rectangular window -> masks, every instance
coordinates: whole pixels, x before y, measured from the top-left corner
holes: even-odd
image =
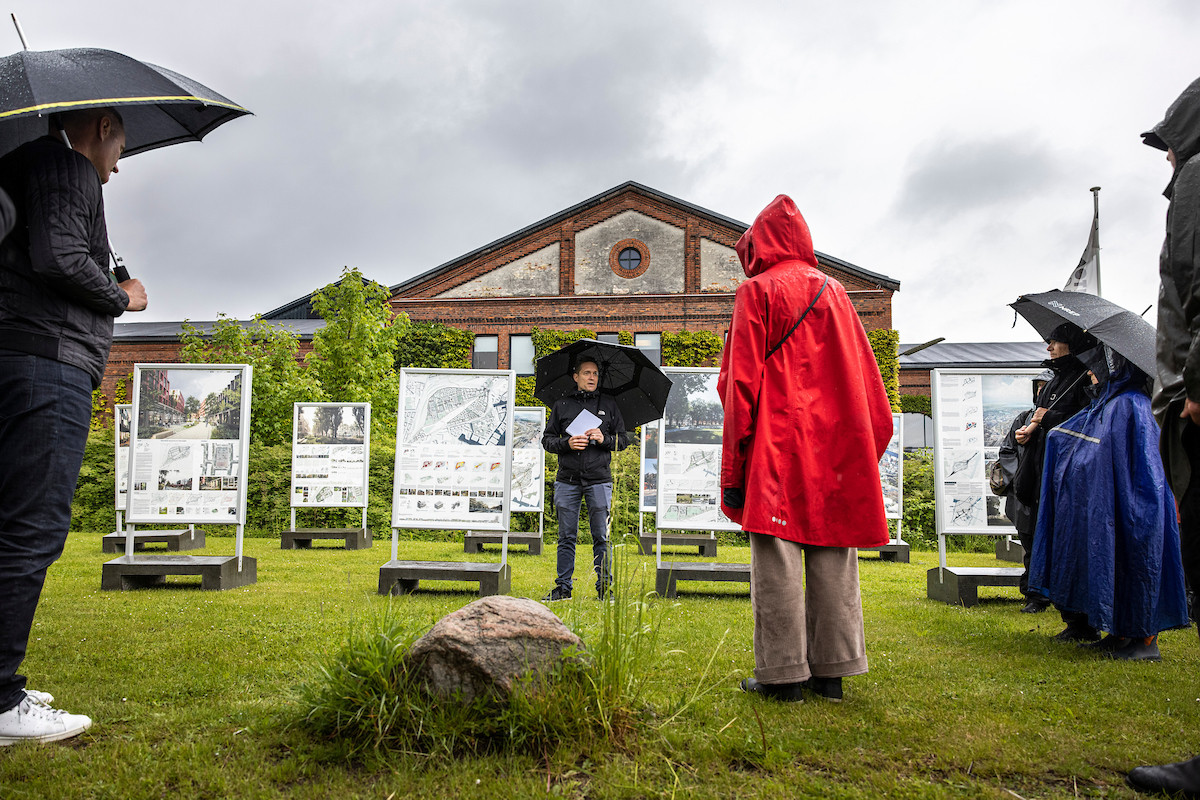
[[[619,344],[619,333],[600,333],[597,336],[597,341],[614,344]]]
[[[639,332],[634,334],[634,345],[645,353],[648,358],[656,365],[661,365],[661,334],[656,332]]]
[[[531,335],[510,335],[510,368],[516,371],[517,376],[530,376],[535,374],[535,353]]]
[[[496,369],[498,365],[498,335],[476,335],[474,338],[472,354],[472,368],[479,369]]]

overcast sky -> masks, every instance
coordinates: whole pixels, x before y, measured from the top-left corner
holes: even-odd
[[[1022,293],[1061,288],[1082,254],[1092,216],[1091,187],[1099,184],[1103,295],[1138,312],[1155,302],[1169,166],[1138,138],[1199,72],[1200,3],[1185,0],[940,1],[787,2],[506,0],[365,0],[328,6],[271,0],[185,4],[123,0],[13,0],[32,50],[100,46],[180,71],[256,112],[219,128],[202,142],[132,156],[105,190],[112,243],[150,292],[150,309],[121,321],[204,320],[265,312],[335,280],[346,265],[391,286],[629,179],[747,223],[779,192],[793,196],[810,224],[818,250],[901,281],[892,320],[904,342],[1036,340],[1005,305]],[[20,49],[16,32],[0,30],[1,53]]]

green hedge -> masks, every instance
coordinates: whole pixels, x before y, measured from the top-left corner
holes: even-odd
[[[900,410],[905,413],[920,413],[928,416],[932,416],[931,398],[926,396],[918,395],[902,394],[900,397]]]

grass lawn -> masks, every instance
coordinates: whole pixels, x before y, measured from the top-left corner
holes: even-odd
[[[378,569],[390,557],[386,541],[362,552],[325,548],[284,552],[276,539],[246,539],[246,554],[259,560],[257,585],[217,594],[186,584],[129,592],[100,592],[100,534],[73,533],[62,559],[51,569],[23,672],[67,709],[94,717],[93,730],[68,743],[0,748],[0,798],[437,797],[737,797],[934,798],[1135,797],[1122,780],[1131,765],[1175,760],[1200,751],[1200,651],[1195,630],[1162,635],[1163,664],[1116,664],[1048,639],[1062,628],[1056,614],[1023,615],[1015,589],[982,589],[983,603],[967,610],[925,599],[926,570],[936,564],[936,553],[912,553],[912,564],[887,563],[868,553],[860,559],[871,673],[846,681],[845,703],[770,704],[740,693],[735,684],[753,669],[751,616],[747,585],[681,583],[677,601],[655,601],[663,610],[660,648],[649,695],[657,715],[637,742],[593,754],[564,745],[555,752],[455,759],[389,754],[349,762],[337,743],[321,742],[281,723],[295,712],[293,688],[314,677],[316,659],[337,649],[350,630],[376,619],[389,602],[418,625],[428,625],[474,598],[465,585],[441,584],[404,598],[377,596]],[[513,595],[539,598],[552,586],[554,551],[549,545],[542,556],[512,552]],[[586,566],[591,547],[580,547],[575,600],[553,607],[587,637],[599,616]],[[401,546],[401,558],[463,559],[461,544],[409,543]],[[654,560],[630,550],[631,581],[654,588]],[[234,541],[210,536],[204,555],[231,554]],[[750,549],[721,545],[721,561],[748,561]],[[952,554],[951,563],[996,566],[994,557]]]

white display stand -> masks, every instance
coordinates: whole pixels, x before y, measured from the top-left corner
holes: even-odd
[[[172,364],[138,364],[134,366],[132,419],[126,507],[125,555],[103,564],[101,589],[122,590],[166,583],[166,575],[200,575],[202,589],[229,589],[256,583],[256,560],[243,555],[252,368],[246,365]],[[173,523],[236,525],[234,557],[135,554],[136,524]]]
[[[893,434],[883,457],[880,461],[879,469],[885,507],[885,518],[896,522],[896,535],[885,545],[875,548],[859,548],[865,550],[879,552],[881,560],[910,563],[910,546],[902,539],[903,495],[903,435],[902,414],[892,413]]]
[[[655,517],[656,590],[661,597],[676,597],[678,581],[725,581],[750,583],[749,564],[730,564],[715,562],[666,562],[662,560],[664,545],[699,546],[703,555],[716,556],[716,531],[741,531],[740,526],[725,516],[721,510],[720,472],[723,411],[717,391],[718,368],[662,368],[672,381],[664,417],[658,421],[658,474]],[[662,534],[664,530],[694,532],[689,534]]]
[[[987,470],[1015,416],[1032,406],[1032,380],[1040,370],[973,370],[951,369],[931,371],[932,405],[935,430],[935,491],[939,565],[927,573],[927,597],[953,604],[968,606],[978,604],[978,586],[1018,586],[1023,568],[983,567],[948,567],[946,563],[946,535],[987,535],[1011,538],[1015,530],[1002,513],[1002,499],[989,493]]]
[[[290,510],[290,529],[281,533],[281,549],[310,549],[314,540],[342,540],[346,550],[369,549],[373,541],[367,525],[371,412],[369,403],[297,403],[293,407],[293,423]],[[335,508],[361,508],[361,525],[357,528],[297,528],[296,508]]]
[[[507,594],[511,587],[511,572],[507,560],[515,402],[515,373],[511,370],[436,370],[407,368],[400,370],[397,418],[396,460],[393,493],[391,561],[380,568],[379,594],[401,594],[416,591],[421,580],[478,582],[480,595]],[[399,528],[496,531],[501,535],[501,563],[398,560]]]
[[[527,546],[530,555],[541,555],[543,548],[544,536],[545,451],[541,445],[546,422],[546,407],[515,407],[511,475],[511,512],[538,513],[538,532],[508,531],[508,546],[521,545]],[[468,553],[483,552],[484,544],[502,544],[503,534],[493,532],[468,530],[465,537],[464,550]]]
[[[128,463],[132,430],[132,404],[115,404],[114,409],[116,530],[102,537],[102,553],[118,553],[126,550],[126,531],[124,523],[124,515],[127,501]],[[134,551],[145,550],[147,544],[162,543],[167,551],[193,550],[203,548],[205,544],[205,533],[193,524],[182,530],[144,530],[135,534]]]

